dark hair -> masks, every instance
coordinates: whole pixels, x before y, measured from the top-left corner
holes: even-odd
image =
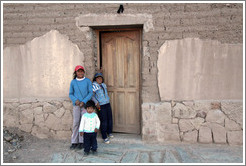
[[[102,79],[102,83],[104,83],[104,78],[102,74],[103,73],[97,73],[94,75],[93,82],[97,80],[96,79],[97,77],[101,77]]]
[[[86,110],[88,107],[92,107],[93,109],[97,109],[96,108],[95,104],[93,100],[89,100],[85,105]]]
[[[75,70],[73,73],[73,79],[76,79],[77,75]],[[82,70],[85,72],[83,69]]]
[[[74,71],[73,75],[73,79],[75,79],[77,76],[76,71]]]

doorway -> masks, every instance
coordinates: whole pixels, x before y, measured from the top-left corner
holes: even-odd
[[[98,43],[98,52],[100,56],[98,58],[99,60],[98,65],[102,68],[104,76],[104,80],[106,84],[110,99],[112,109],[113,117],[113,131],[118,132],[140,134],[140,92],[140,71],[141,61],[140,57],[141,39],[141,29],[136,28],[134,29],[115,29],[99,30],[97,31]]]

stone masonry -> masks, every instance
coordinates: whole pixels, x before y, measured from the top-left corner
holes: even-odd
[[[3,122],[4,126],[12,127],[16,127],[22,130],[40,138],[47,138],[66,139],[70,139],[72,132],[72,104],[69,100],[65,100],[39,101],[35,102],[26,100],[27,101],[6,102],[4,103],[3,114],[4,117]]]
[[[143,120],[142,122],[143,128],[142,133],[142,137],[144,141],[156,142],[155,141],[166,143],[167,142],[173,142],[177,141],[195,143],[213,143],[224,144],[239,145],[243,144],[243,114],[242,110],[243,104],[242,102],[214,101],[195,101],[177,102],[173,101],[169,102],[153,103],[146,103],[142,104],[142,116]]]
[[[172,102],[150,103],[146,103],[142,104],[142,141],[167,143],[168,142],[215,143],[222,144],[241,145],[243,142],[243,121],[242,102],[212,101],[203,102],[195,101],[180,102],[170,101]],[[46,138],[67,139],[71,137],[72,117],[72,103],[67,100],[53,101],[39,101],[35,102],[31,101],[26,101],[16,102],[10,101],[4,103],[3,122],[4,126],[17,127],[24,131],[28,132],[40,138]]]

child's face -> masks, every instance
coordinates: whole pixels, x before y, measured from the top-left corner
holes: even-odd
[[[100,76],[96,78],[96,82],[99,84],[101,84],[103,80],[102,77],[101,78]]]
[[[77,78],[83,78],[85,73],[84,70],[80,69],[76,71]]]
[[[88,107],[87,110],[88,113],[90,113],[94,112],[94,108],[92,107]]]

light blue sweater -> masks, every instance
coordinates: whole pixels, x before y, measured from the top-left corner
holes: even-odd
[[[69,96],[73,103],[73,105],[75,105],[75,101],[78,100],[81,102],[84,102],[86,105],[86,102],[90,100],[93,94],[92,87],[92,82],[87,78],[82,79],[84,80],[79,81],[75,79],[72,80],[70,84],[69,95]]]
[[[107,87],[105,83],[101,83],[101,87],[95,80],[92,85],[93,89],[93,93],[94,91],[92,98],[93,101],[97,104],[99,101],[99,105],[104,105],[109,103],[110,101],[110,99],[108,95]]]

